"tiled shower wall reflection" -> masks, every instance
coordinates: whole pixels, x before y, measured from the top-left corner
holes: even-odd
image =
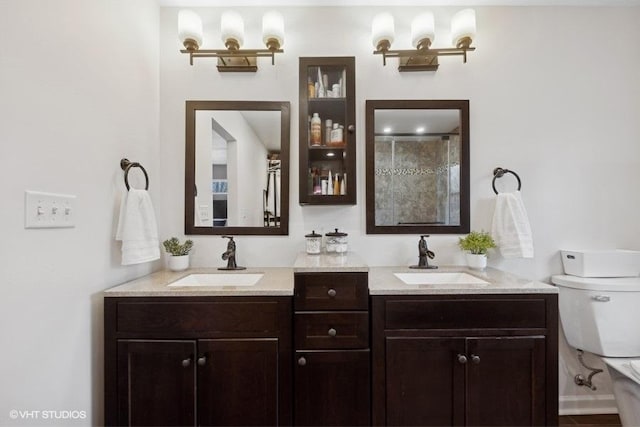
[[[447,138],[422,137],[417,140],[413,137],[382,137],[377,139],[375,145],[375,192],[376,208],[375,221],[376,225],[426,224],[460,224],[459,201],[459,183],[460,139],[457,134]]]

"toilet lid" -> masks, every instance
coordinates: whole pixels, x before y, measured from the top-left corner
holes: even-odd
[[[629,378],[635,382],[640,385],[640,358],[602,358],[604,362],[612,368],[619,372],[623,375]]]
[[[636,292],[640,291],[640,277],[610,278],[586,278],[568,275],[554,275],[551,279],[552,283],[558,286],[578,289],[617,292]]]

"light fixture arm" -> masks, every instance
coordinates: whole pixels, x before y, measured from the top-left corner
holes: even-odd
[[[227,58],[242,58],[246,59],[248,65],[250,63],[249,58],[266,57],[272,57],[272,65],[275,65],[275,54],[285,52],[281,49],[216,49],[190,50],[184,49],[179,52],[191,55],[190,56],[190,65],[193,65],[193,58],[201,58],[210,57],[217,58],[224,62]]]
[[[398,58],[402,61],[399,67],[400,71],[435,71],[439,65],[437,59],[440,56],[463,56],[463,63],[467,63],[467,52],[475,51],[475,47],[467,46],[468,47],[445,48],[439,48],[435,49],[427,48],[403,50],[377,50],[372,53],[383,56],[383,65],[386,65],[386,58]]]

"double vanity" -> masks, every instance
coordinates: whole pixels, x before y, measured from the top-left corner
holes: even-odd
[[[552,286],[518,278],[498,270],[475,271],[460,267],[442,267],[428,272],[401,267],[367,267],[354,253],[342,255],[300,255],[292,268],[252,268],[236,272],[221,272],[215,269],[194,269],[181,273],[162,271],[105,291],[105,423],[111,425],[558,425],[558,338],[557,289]]]

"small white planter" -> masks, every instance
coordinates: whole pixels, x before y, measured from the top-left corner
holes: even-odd
[[[178,256],[174,256],[168,255],[168,268],[173,271],[181,271],[185,270],[189,268],[189,255]]]
[[[487,264],[487,258],[486,254],[475,254],[467,253],[466,256],[467,264],[469,268],[481,270],[486,268]]]

